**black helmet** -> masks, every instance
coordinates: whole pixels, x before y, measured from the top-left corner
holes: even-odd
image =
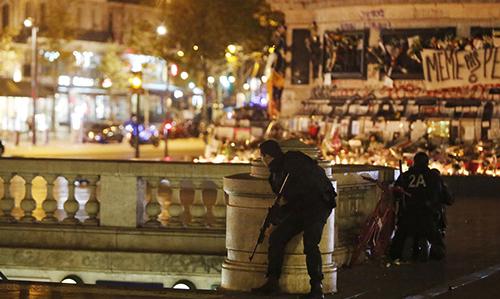
[[[418,167],[423,167],[428,166],[429,160],[429,158],[427,154],[423,152],[420,152],[416,153],[413,160],[414,160],[414,165]]]
[[[270,139],[265,141],[259,145],[259,148],[262,154],[270,155],[271,157],[276,158],[282,156],[283,154],[282,150],[280,146],[277,141],[273,140]]]

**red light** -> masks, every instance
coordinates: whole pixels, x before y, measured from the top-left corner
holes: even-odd
[[[173,126],[169,123],[165,125],[165,128],[168,130],[170,130],[172,127]]]
[[[170,74],[173,76],[177,76],[178,72],[178,66],[176,64],[172,64],[170,67]]]

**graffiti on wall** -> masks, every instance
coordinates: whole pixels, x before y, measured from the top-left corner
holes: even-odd
[[[357,97],[364,98],[370,96],[374,96],[378,98],[388,98],[398,100],[428,97],[445,99],[450,98],[465,98],[481,100],[485,100],[494,99],[494,95],[490,94],[489,92],[491,88],[499,88],[500,84],[479,84],[470,86],[466,86],[447,88],[436,90],[426,90],[423,82],[407,81],[403,80],[401,81],[395,81],[392,88],[384,86],[384,87],[378,89],[368,88],[337,88],[333,87],[327,92],[329,97]],[[325,91],[321,92],[324,96]]]
[[[339,24],[340,30],[347,31],[352,30],[369,28],[374,29],[387,29],[392,28],[391,22],[385,16],[386,14],[383,8],[376,8],[378,9],[364,10],[360,11],[359,15],[360,17],[360,22],[347,22]]]

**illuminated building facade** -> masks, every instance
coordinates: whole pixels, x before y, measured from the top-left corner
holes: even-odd
[[[342,137],[349,138],[362,134],[379,133],[384,140],[390,140],[399,133],[415,140],[426,134],[458,143],[482,140],[489,141],[500,138],[500,97],[493,92],[500,84],[497,62],[500,57],[500,4],[496,1],[367,1],[313,0],[309,1],[278,0],[270,2],[273,7],[283,11],[286,17],[289,66],[287,70],[282,116],[293,117],[292,126],[300,130],[307,130],[312,115],[321,125],[326,136],[339,131]]]
[[[0,94],[4,100],[0,101],[0,130],[5,138],[13,132],[29,132],[29,120],[33,114],[33,108],[30,82],[32,42],[29,28],[23,27],[23,20],[30,19],[38,30],[37,43],[38,50],[37,61],[38,77],[36,113],[36,126],[39,131],[57,130],[72,131],[75,135],[76,140],[80,139],[77,132],[85,122],[92,122],[106,120],[122,121],[129,118],[135,106],[127,87],[127,77],[133,67],[144,67],[145,80],[144,85],[146,92],[141,103],[146,121],[155,121],[163,112],[163,96],[166,90],[166,62],[162,59],[137,53],[127,47],[128,41],[134,37],[134,26],[146,21],[153,28],[160,24],[157,11],[152,7],[138,4],[132,1],[86,0],[72,1],[61,7],[61,2],[49,0],[2,0],[0,4],[0,35],[2,39],[0,78],[2,86],[6,86]]]

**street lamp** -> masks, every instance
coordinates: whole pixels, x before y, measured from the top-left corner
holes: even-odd
[[[142,72],[132,72],[132,76],[129,80],[130,87],[132,92],[132,94],[136,94],[136,113],[137,119],[134,125],[134,128],[132,134],[132,138],[134,138],[135,159],[140,157],[139,148],[139,132],[140,110],[140,95],[143,91],[142,86]]]
[[[31,62],[31,93],[33,104],[32,129],[32,144],[36,146],[36,122],[37,100],[37,79],[38,81],[37,74],[37,33],[39,29],[34,23],[33,18],[26,18],[23,23],[26,28],[31,28],[32,57]]]
[[[165,25],[161,24],[163,25],[159,25],[156,29],[157,34],[161,36],[166,35],[168,31]]]

